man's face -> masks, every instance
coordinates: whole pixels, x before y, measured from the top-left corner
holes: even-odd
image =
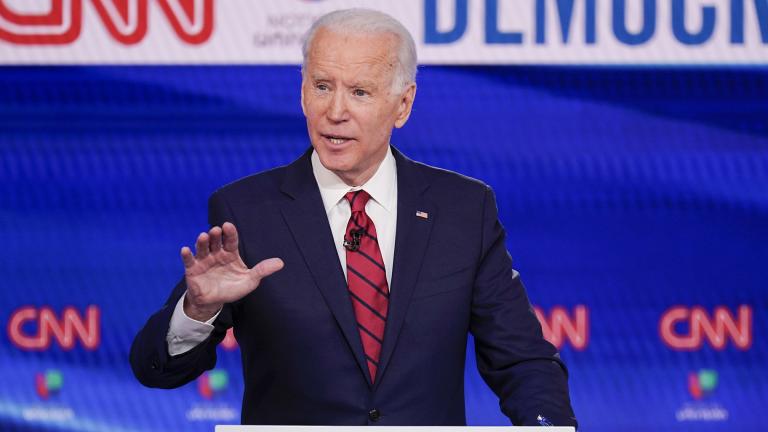
[[[393,88],[393,80],[397,63],[395,50],[397,45],[396,37],[390,34],[358,35],[336,33],[320,28],[310,47],[302,85],[302,107],[306,118],[310,140],[323,166],[337,174],[346,184],[360,186],[373,175],[386,154],[392,129],[406,124],[415,95],[415,83],[402,90]]]

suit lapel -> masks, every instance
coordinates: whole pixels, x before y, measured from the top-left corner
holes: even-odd
[[[293,198],[281,205],[281,212],[316,283],[350,347],[361,371],[370,383],[370,378],[354,314],[347,290],[347,284],[340,265],[320,193],[312,171],[310,156],[313,149],[309,149],[301,158],[288,166],[282,187],[283,192]],[[418,276],[429,239],[433,221],[437,215],[435,206],[426,200],[424,194],[429,185],[421,175],[415,163],[392,147],[397,164],[398,192],[397,222],[390,302],[384,339],[377,375],[376,385],[381,382],[397,342]],[[427,218],[417,216],[417,212],[427,213]]]
[[[436,207],[427,201],[424,194],[429,185],[421,175],[415,163],[393,148],[393,152],[397,165],[398,199],[395,247],[391,286],[390,302],[381,356],[377,374],[376,384],[380,383],[396,345],[419,273],[430,235],[433,221],[436,216]],[[416,212],[425,212],[427,217],[419,216]]]
[[[299,159],[287,167],[287,171],[282,187],[283,192],[293,198],[281,206],[282,214],[307,265],[326,303],[334,316],[346,339],[363,374],[370,380],[361,341],[357,330],[357,326],[347,289],[347,284],[342,271],[328,221],[317,184],[313,174],[310,160],[311,149]]]

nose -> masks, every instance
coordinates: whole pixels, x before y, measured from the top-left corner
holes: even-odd
[[[347,103],[344,92],[336,91],[333,95],[328,108],[327,112],[327,116],[329,120],[335,123],[340,123],[345,121],[349,119],[349,114],[348,110]]]

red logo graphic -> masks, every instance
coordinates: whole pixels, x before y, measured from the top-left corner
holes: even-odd
[[[24,13],[14,10],[8,6],[8,0],[0,0],[0,39],[15,44],[46,45],[60,45],[69,44],[77,40],[81,34],[83,10],[83,0],[50,0],[50,8],[45,13]],[[125,45],[130,45],[142,42],[147,32],[148,24],[148,0],[91,0],[94,7],[105,28],[115,40]],[[179,38],[189,44],[201,44],[210,38],[213,28],[213,0],[157,0],[166,18]]]
[[[565,308],[557,306],[551,309],[548,318],[539,307],[533,307],[538,319],[541,324],[544,338],[556,347],[560,349],[566,341],[576,350],[582,350],[586,349],[589,339],[589,313],[587,307],[583,305],[577,305],[574,308],[572,317]]]
[[[63,379],[62,374],[59,370],[51,369],[41,373],[37,373],[35,376],[35,386],[37,394],[41,399],[46,400],[52,396],[60,392],[63,384]]]
[[[229,384],[227,371],[223,369],[214,369],[209,372],[207,372],[200,376],[197,381],[199,393],[205,398],[210,400],[217,394],[225,390]]]
[[[718,384],[718,375],[717,371],[710,369],[703,369],[696,372],[691,372],[688,376],[688,389],[691,396],[696,400],[700,400],[714,391]]]
[[[238,348],[238,344],[236,339],[233,333],[233,328],[229,328],[226,333],[225,337],[222,341],[220,345],[224,351],[232,351]]]
[[[671,349],[691,351],[700,349],[705,338],[715,350],[724,350],[728,339],[740,350],[748,350],[752,343],[752,308],[747,305],[739,305],[735,318],[729,309],[723,306],[719,306],[714,309],[713,317],[709,316],[703,307],[697,306],[692,307],[678,306],[672,307],[663,314],[659,323],[659,331],[662,341]],[[688,324],[687,333],[678,328],[678,324]]]
[[[100,310],[97,306],[91,305],[86,308],[85,318],[73,307],[65,307],[59,320],[53,310],[48,307],[37,308],[30,306],[22,307],[13,313],[8,323],[7,330],[10,340],[19,348],[25,350],[43,351],[49,349],[53,338],[65,350],[70,350],[74,348],[76,340],[80,341],[81,345],[88,350],[95,350],[100,344]],[[37,333],[33,334],[24,329],[26,323],[37,323]]]

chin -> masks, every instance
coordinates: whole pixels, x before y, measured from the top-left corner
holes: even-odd
[[[354,165],[352,158],[349,155],[336,153],[326,150],[322,150],[318,152],[320,161],[325,168],[335,172],[345,172],[350,170]]]

